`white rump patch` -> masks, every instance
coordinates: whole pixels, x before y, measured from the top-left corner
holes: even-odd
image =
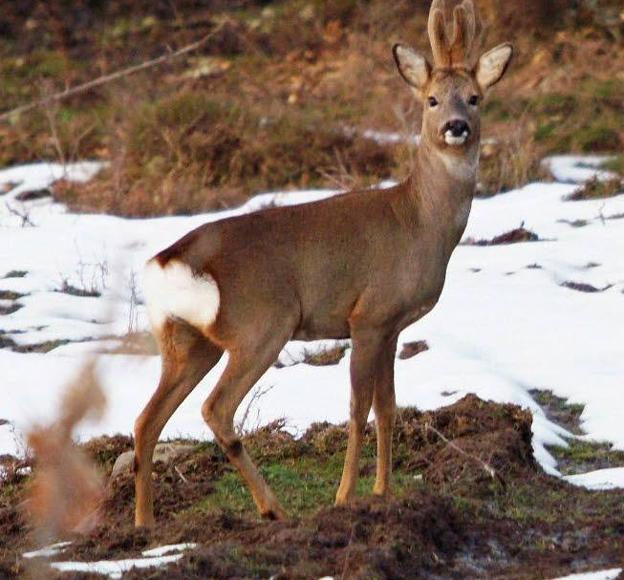
[[[168,317],[177,317],[200,329],[210,325],[215,321],[218,312],[220,301],[220,292],[214,279],[208,273],[197,277],[188,265],[173,259],[162,268],[156,259],[152,259],[147,263],[144,273],[144,292],[148,311],[151,323],[155,330],[160,329]]]

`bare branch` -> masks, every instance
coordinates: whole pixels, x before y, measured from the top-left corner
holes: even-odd
[[[424,426],[435,434],[450,447],[462,455],[478,463],[491,478],[500,482],[505,488],[505,483],[501,476],[496,471],[493,467],[478,457],[470,454],[446,437],[437,429],[428,423]]]
[[[15,108],[0,114],[0,122],[9,120],[12,117],[61,100],[74,95],[79,94],[127,76],[159,65],[182,56],[199,48],[220,31],[227,22],[223,20],[214,30],[197,41],[186,46],[178,50],[124,69],[102,76],[72,88],[68,88],[63,91],[44,97],[38,100]]]

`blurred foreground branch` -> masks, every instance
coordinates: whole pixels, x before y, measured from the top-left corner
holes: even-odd
[[[61,402],[56,421],[47,426],[32,427],[28,434],[28,443],[34,454],[36,461],[33,480],[26,509],[34,525],[39,543],[44,544],[61,534],[73,531],[86,531],[96,524],[96,511],[103,496],[103,487],[101,479],[93,463],[73,442],[72,435],[77,424],[88,418],[101,418],[105,410],[106,400],[95,371],[95,361],[90,361],[83,368],[77,377],[67,388]]]
[[[199,48],[220,31],[227,22],[223,20],[215,29],[197,41],[185,46],[178,50],[124,69],[102,76],[77,86],[65,89],[65,90],[42,98],[38,100],[15,108],[0,114],[0,122],[6,121],[15,116],[55,102],[58,102],[68,97],[85,92],[108,83],[130,75],[164,63],[182,56]]]

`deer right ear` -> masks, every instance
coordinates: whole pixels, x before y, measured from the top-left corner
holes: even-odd
[[[394,57],[399,71],[406,83],[419,92],[423,92],[430,79],[431,73],[431,67],[426,58],[414,51],[410,48],[400,44],[396,44],[393,48]]]

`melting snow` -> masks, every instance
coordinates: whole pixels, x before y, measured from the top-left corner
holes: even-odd
[[[586,573],[574,574],[556,579],[554,580],[613,580],[618,577],[623,570],[619,568],[617,569],[612,569],[600,571]]]
[[[133,568],[138,568],[142,569],[161,566],[173,563],[182,558],[183,554],[176,554],[176,555],[148,558],[126,559],[114,561],[78,562],[71,561],[65,562],[55,562],[50,564],[51,567],[62,572],[77,572],[106,575],[112,578],[121,578],[125,572],[129,571]]]

